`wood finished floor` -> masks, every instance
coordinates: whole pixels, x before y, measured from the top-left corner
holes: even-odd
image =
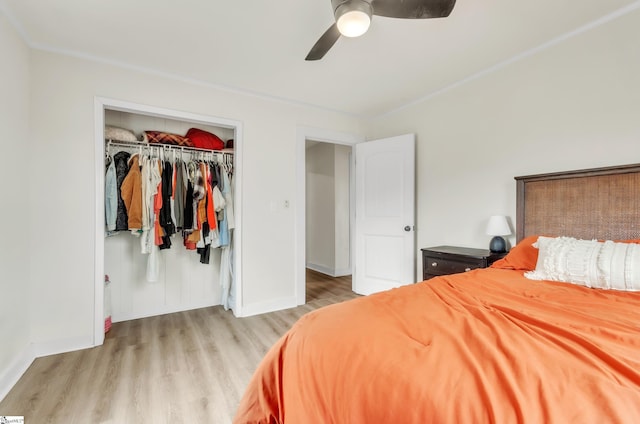
[[[25,423],[31,424],[158,423],[210,423],[217,424],[230,423],[245,388],[254,370],[271,345],[302,315],[318,308],[358,297],[351,290],[351,277],[332,278],[313,271],[307,271],[307,303],[301,307],[245,318],[235,318],[232,313],[219,306],[123,322],[114,324],[101,347],[37,358],[0,404],[0,415],[25,415]]]

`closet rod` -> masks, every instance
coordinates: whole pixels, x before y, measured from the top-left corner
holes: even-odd
[[[233,155],[235,153],[232,151],[220,150],[214,150],[191,147],[187,147],[167,144],[155,143],[151,143],[139,141],[135,142],[123,141],[117,141],[107,140],[107,150],[110,146],[129,147],[148,147],[146,148],[159,147],[165,149],[181,151],[182,152],[195,152],[212,153],[229,155]]]

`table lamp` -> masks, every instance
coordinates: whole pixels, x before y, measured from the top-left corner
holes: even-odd
[[[505,216],[490,216],[486,230],[486,234],[489,235],[494,236],[490,242],[489,248],[492,253],[502,253],[506,252],[506,240],[501,236],[506,236],[511,234],[511,230]]]

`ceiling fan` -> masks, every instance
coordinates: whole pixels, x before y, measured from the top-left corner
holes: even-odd
[[[311,49],[305,60],[310,61],[321,59],[335,43],[341,35],[349,37],[356,37],[362,35],[368,30],[372,15],[395,18],[414,19],[440,18],[449,16],[457,0],[331,0],[336,22],[324,33]]]

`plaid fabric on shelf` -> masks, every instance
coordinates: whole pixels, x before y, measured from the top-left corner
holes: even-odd
[[[144,141],[150,143],[154,143],[174,145],[185,147],[193,147],[193,144],[189,138],[176,134],[158,131],[144,131]]]

